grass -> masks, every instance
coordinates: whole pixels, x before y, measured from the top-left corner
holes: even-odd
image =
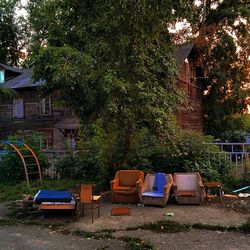
[[[128,249],[133,250],[144,250],[153,249],[153,247],[150,243],[139,238],[129,237],[120,237],[122,238],[118,238],[123,241],[127,244]]]
[[[36,194],[38,190],[42,189],[63,190],[68,190],[73,188],[81,182],[78,180],[63,179],[61,180],[45,180],[47,179],[43,180],[43,185],[39,186],[37,182],[32,180],[31,185],[29,189],[25,181],[13,185],[13,183],[0,183],[0,202],[4,201],[8,201],[21,199],[23,194],[27,194],[34,195]]]
[[[136,230],[149,230],[158,233],[171,233],[184,232],[189,230],[190,228],[190,226],[176,222],[167,220],[168,221],[157,221],[159,222],[150,223],[135,227],[129,227],[126,229],[127,231]]]

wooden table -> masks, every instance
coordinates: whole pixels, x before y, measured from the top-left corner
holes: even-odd
[[[222,184],[219,182],[205,182],[204,184],[206,196],[206,204],[208,201],[208,189],[212,189],[213,188],[218,190],[218,195],[221,203],[222,201]]]

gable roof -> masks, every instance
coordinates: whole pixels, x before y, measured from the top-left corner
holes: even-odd
[[[22,71],[22,70],[3,64],[1,62],[0,65],[3,69],[7,71],[11,71],[16,73],[20,73],[21,75]]]
[[[42,80],[38,81],[34,82],[34,81],[32,78],[32,69],[24,69],[22,72],[22,74],[12,79],[7,81],[3,84],[2,83],[2,87],[7,88],[13,89],[30,88],[36,87],[41,85],[45,82]]]
[[[186,58],[187,58],[194,46],[194,43],[185,43],[187,44],[183,44],[176,48],[174,58],[175,58],[178,65],[181,66],[184,62]]]

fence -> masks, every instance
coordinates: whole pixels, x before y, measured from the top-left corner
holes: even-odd
[[[223,162],[227,161],[233,169],[233,173],[237,178],[241,178],[247,175],[250,175],[250,143],[207,143],[205,144],[211,144],[216,145],[218,146],[220,150],[219,151],[215,151],[209,152],[208,159],[210,163],[213,160],[218,160],[220,164],[223,164]]]

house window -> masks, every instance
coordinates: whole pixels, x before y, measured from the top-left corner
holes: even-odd
[[[4,70],[0,70],[0,84],[4,83],[5,81],[5,79]]]
[[[49,96],[41,99],[40,98],[39,107],[39,112],[41,116],[51,116],[51,97]]]
[[[23,98],[17,98],[19,99],[14,99],[13,102],[13,118],[22,119],[24,118],[24,109]]]

